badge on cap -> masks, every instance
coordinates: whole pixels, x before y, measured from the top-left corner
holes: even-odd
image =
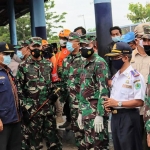
[[[8,44],[6,44],[5,47],[7,49],[9,49]]]

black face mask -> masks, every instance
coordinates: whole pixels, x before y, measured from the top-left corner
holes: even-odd
[[[113,66],[117,71],[121,69],[124,63],[122,60],[122,58],[117,60],[112,60],[112,64]]]
[[[144,47],[144,49],[147,55],[150,56],[150,45],[143,45]]]
[[[87,58],[89,58],[91,55],[92,57],[92,55],[94,52],[93,48],[89,49],[88,49],[84,47],[80,49],[82,57]]]
[[[37,58],[41,56],[42,52],[42,51],[38,49],[34,49],[30,51],[32,52],[31,53],[33,57]]]

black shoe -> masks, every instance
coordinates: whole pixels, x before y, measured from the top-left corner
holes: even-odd
[[[70,124],[71,123],[66,121],[64,124],[59,126],[59,128],[67,128]]]
[[[67,131],[67,132],[71,130],[71,123],[69,126],[64,129]]]

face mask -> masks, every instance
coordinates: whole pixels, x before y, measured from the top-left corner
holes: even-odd
[[[144,48],[143,45],[143,40],[141,40],[140,39],[139,44],[142,48]]]
[[[68,41],[64,40],[60,39],[62,40],[59,40],[60,46],[66,46],[66,42]]]
[[[73,46],[73,44],[71,42],[67,42],[66,47],[71,53],[74,49]]]
[[[85,47],[80,49],[82,57],[87,58],[89,58],[91,55],[92,57],[92,55],[94,52],[93,48],[87,48]]]
[[[21,59],[25,58],[23,57],[25,56],[21,53],[23,52],[18,50],[17,52],[17,56]]]
[[[120,70],[122,67],[124,63],[122,60],[122,58],[117,60],[112,60],[112,64],[113,66],[116,70]]]
[[[35,50],[31,50],[31,53],[33,57],[37,58],[41,56],[42,52],[42,51],[38,49],[33,49]]]
[[[8,55],[4,56],[3,57],[3,62],[2,63],[6,65],[9,65],[11,62],[11,57]]]
[[[114,36],[116,37],[112,37],[112,39],[114,42],[118,42],[121,41],[121,37],[119,36]]]
[[[147,55],[150,56],[150,46],[148,45],[143,45],[144,47],[144,49]]]

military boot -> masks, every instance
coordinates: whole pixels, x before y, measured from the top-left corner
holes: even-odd
[[[64,124],[59,126],[59,128],[64,128],[68,127],[71,123],[66,121]]]

